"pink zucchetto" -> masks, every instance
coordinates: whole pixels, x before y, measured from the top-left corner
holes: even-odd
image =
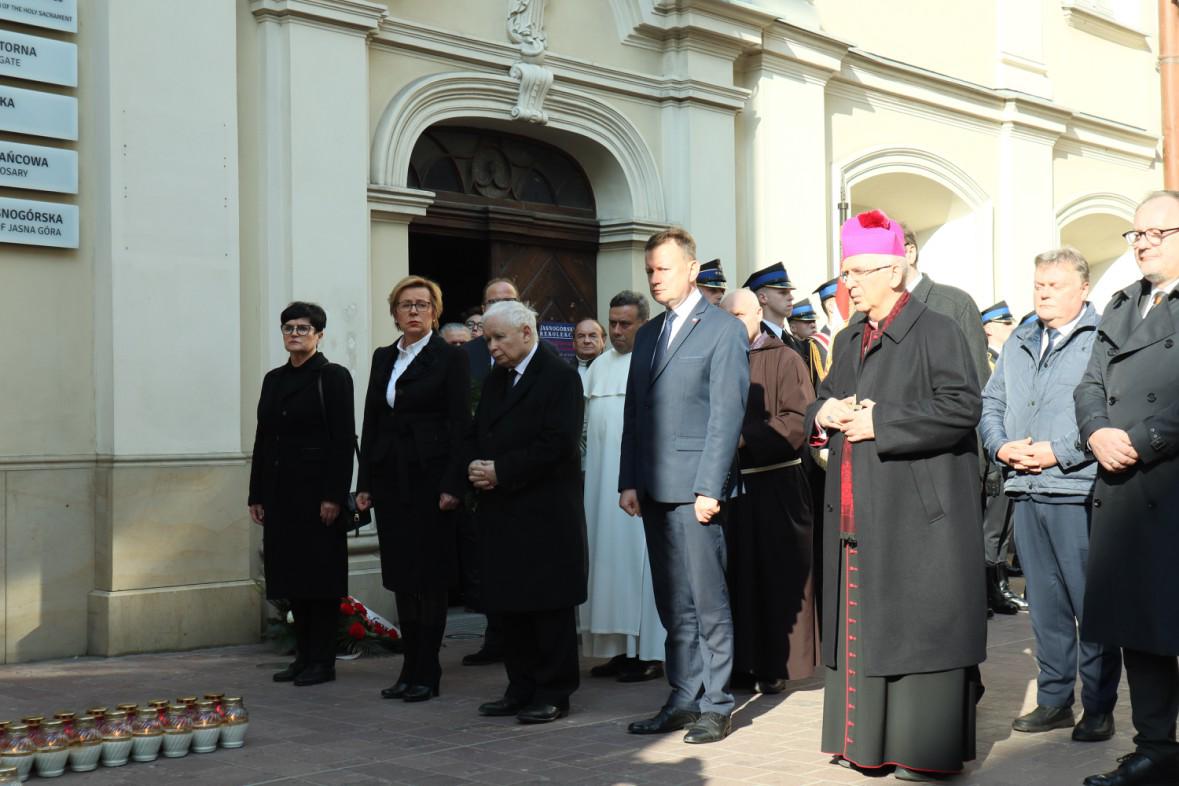
[[[904,231],[899,223],[890,219],[882,211],[872,210],[852,217],[843,224],[840,235],[842,252],[841,260],[862,254],[877,254],[899,256],[904,256]]]

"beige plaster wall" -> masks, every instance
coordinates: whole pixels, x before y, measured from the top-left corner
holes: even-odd
[[[944,0],[891,0],[887,2],[864,2],[860,0],[814,0],[825,32],[870,52],[960,79],[984,85],[993,85],[996,57],[996,17],[994,2],[948,2]]]

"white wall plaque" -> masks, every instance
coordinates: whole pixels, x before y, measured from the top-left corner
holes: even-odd
[[[0,140],[0,186],[76,194],[78,189],[78,156],[76,151],[49,147],[29,145]]]
[[[79,244],[79,208],[74,205],[5,198],[0,198],[0,242],[68,248],[77,248]]]
[[[67,86],[77,86],[77,46],[73,43],[22,34],[7,30],[0,30],[0,75]]]
[[[78,140],[78,103],[75,97],[22,89],[0,84],[0,130],[31,135],[71,140]]]
[[[73,33],[77,33],[77,0],[0,0],[0,18],[29,25]]]

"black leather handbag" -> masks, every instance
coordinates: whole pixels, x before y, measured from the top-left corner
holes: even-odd
[[[347,496],[334,525],[348,532],[355,532],[371,522],[371,508],[363,511],[359,510],[356,500],[356,492],[350,492]],[[327,416],[323,390],[322,376],[317,376],[317,385],[321,414],[329,433],[329,439],[331,439],[330,426]],[[360,457],[356,435],[354,434],[352,440],[354,451],[359,463]]]

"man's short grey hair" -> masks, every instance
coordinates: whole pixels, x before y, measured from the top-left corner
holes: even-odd
[[[1147,194],[1139,204],[1138,209],[1147,203],[1160,198],[1169,198],[1179,204],[1179,190],[1156,190]]]
[[[443,335],[449,332],[460,331],[469,331],[465,324],[454,322],[443,324],[439,331]]]
[[[1081,252],[1073,246],[1065,246],[1060,248],[1041,253],[1035,257],[1034,263],[1036,268],[1048,264],[1068,264],[1080,275],[1083,282],[1088,284],[1090,279],[1089,264]]]
[[[512,327],[519,328],[527,325],[535,335],[537,330],[537,313],[526,305],[518,301],[501,301],[490,306],[484,313],[484,322],[493,320],[500,321]]]
[[[609,308],[616,308],[628,306],[636,306],[638,319],[642,322],[646,322],[649,318],[650,312],[649,304],[645,296],[632,290],[623,290],[610,299],[609,304]]]

